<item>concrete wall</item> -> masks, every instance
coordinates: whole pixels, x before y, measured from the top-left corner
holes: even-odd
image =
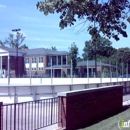
[[[28,78],[11,78],[10,81],[11,85],[7,85],[8,79],[6,78],[0,78],[0,101],[4,102],[5,103],[10,103],[26,101],[37,100],[52,97],[56,97],[57,95],[57,93],[61,92],[77,90],[85,89],[94,88],[105,86],[114,85],[123,85],[124,87],[124,91],[126,92],[130,92],[130,87],[126,87],[129,86],[130,86],[130,81],[116,82],[109,82],[109,79],[108,82],[100,83],[95,83],[97,80],[97,78],[95,78],[91,79],[95,82],[89,83],[87,83],[87,79],[77,78],[73,79],[75,84],[71,84],[71,79],[69,78],[57,78],[53,79],[53,84],[51,84],[51,79],[47,78],[42,79],[42,83],[40,78],[33,78],[31,81],[31,86],[30,83],[30,79]],[[100,82],[100,79],[99,80]]]
[[[122,110],[123,92],[123,86],[109,86],[105,87],[86,90],[81,90],[69,92],[66,92],[58,93],[58,118],[59,122],[58,125],[66,130],[74,130],[78,129],[83,128],[91,124],[99,121],[100,120],[110,116],[119,112]]]
[[[102,78],[51,78],[53,79],[49,78],[30,78],[32,79],[28,78],[10,78],[9,81],[10,81],[9,84],[12,85],[31,85],[29,84],[34,85],[59,85],[63,84],[61,85],[76,84],[86,84],[101,83],[111,83],[130,81],[130,78],[104,78],[100,79]],[[0,86],[3,85],[8,85],[8,78],[0,78]]]

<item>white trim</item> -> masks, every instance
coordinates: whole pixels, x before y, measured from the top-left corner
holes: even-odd
[[[103,89],[110,89],[116,87],[124,87],[121,85],[114,85],[110,86],[105,86],[97,88],[84,89],[80,90],[76,90],[63,92],[58,93],[57,96],[64,96],[62,97],[70,96],[77,95],[81,93],[90,93],[91,91],[95,91]]]
[[[16,53],[11,53],[5,52],[1,53],[0,51],[0,56],[6,56],[10,55],[11,56],[16,56]],[[18,56],[24,56],[20,53],[18,53]]]
[[[0,48],[0,52],[4,53],[2,52],[6,53],[10,52],[4,49]]]

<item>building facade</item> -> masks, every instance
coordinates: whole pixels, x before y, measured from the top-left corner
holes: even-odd
[[[14,49],[5,47],[0,47],[0,77],[8,77],[8,75],[11,77],[56,77],[71,77],[71,68],[67,61],[68,52],[64,51],[53,51],[49,49],[42,48],[38,48],[25,50],[18,50],[18,51]],[[95,62],[93,61],[89,61],[87,64],[87,61],[82,61],[77,63],[76,71],[74,75],[72,76],[77,77],[87,77],[87,76],[91,77],[95,77]],[[108,71],[113,70],[114,73],[115,71],[115,67],[111,65],[103,63],[97,62],[97,75],[99,78],[102,74],[103,69],[106,68]]]
[[[31,75],[32,76],[36,76],[49,77],[53,72],[53,76],[61,77],[61,70],[64,65],[67,65],[67,58],[68,52],[64,51],[54,51],[47,49],[43,48],[39,48],[26,50],[18,50],[18,51],[14,49],[5,47],[0,47],[0,77],[6,77],[10,74],[11,77],[19,77],[23,76],[28,77]],[[62,68],[58,68],[58,70],[54,71],[51,72],[49,68],[48,70],[47,67],[53,66],[57,66],[56,65],[60,66]]]

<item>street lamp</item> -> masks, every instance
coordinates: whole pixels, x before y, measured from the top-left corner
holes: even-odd
[[[18,46],[19,46],[17,41],[16,46],[16,76],[17,78],[19,73],[18,72]],[[21,32],[21,29],[12,29],[12,31],[17,33],[18,35],[20,30]]]

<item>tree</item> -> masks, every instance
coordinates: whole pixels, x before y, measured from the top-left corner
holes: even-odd
[[[18,49],[25,49],[26,48],[27,49],[28,48],[25,44],[21,46],[21,45],[25,38],[23,35],[23,34],[17,32],[16,37],[15,39],[13,34],[9,34],[9,37],[5,39],[5,41],[4,42],[0,41],[0,45],[2,46],[11,48],[16,49],[16,77],[20,76],[19,75],[19,68],[18,65],[19,67],[18,63],[19,65],[18,59],[19,61],[18,54]]]
[[[28,49],[28,46],[25,44],[19,47],[20,50],[24,49]]]
[[[51,46],[51,50],[56,51],[57,51],[56,47],[55,46]]]
[[[130,48],[126,47],[127,48],[121,48],[117,49],[117,50],[110,58],[111,63],[115,65],[116,65],[117,62],[118,68],[118,73],[121,74],[122,72],[122,64],[123,66],[123,73],[127,73],[126,68],[127,70],[127,63],[128,65],[128,66],[130,66]],[[128,73],[130,73],[130,67],[129,67],[128,68]]]
[[[107,68],[104,68],[102,74],[104,78],[110,77],[109,76],[109,72]]]
[[[111,46],[112,44],[109,40],[103,37],[99,37],[95,43],[93,44],[94,43],[90,40],[85,42],[85,46],[83,50],[85,52],[81,55],[83,56],[83,60],[88,60],[86,59],[90,60],[94,60],[95,58],[95,52],[97,56],[97,59],[101,59],[99,60],[109,58],[111,56],[115,53],[116,49]]]
[[[72,45],[71,43],[71,47],[69,49],[68,60],[68,64],[70,64],[71,66],[71,61],[72,59],[72,66],[73,70],[72,70],[75,75],[77,63],[78,49],[78,48],[74,42]]]
[[[77,62],[80,62],[84,60],[80,57],[77,57]]]
[[[11,48],[15,49],[19,48],[17,49],[24,49],[29,47],[25,45],[25,44],[21,46],[20,46],[25,39],[26,38],[22,35],[24,34],[18,33],[16,35],[16,39],[13,34],[9,34],[9,37],[5,39],[5,41],[4,42],[0,41],[0,45],[2,46]]]
[[[87,29],[92,36],[92,37],[101,32],[101,33],[109,38],[113,37],[115,40],[119,40],[119,35],[120,33],[123,37],[127,37],[126,29],[127,27],[127,23],[130,23],[130,4],[129,0],[104,0],[106,1],[100,0],[46,0],[43,2],[39,1],[36,5],[40,12],[44,12],[45,16],[46,15],[53,13],[59,13],[60,15],[60,21],[59,26],[63,29],[68,26],[72,26],[78,20],[76,19],[82,20],[83,26],[86,22],[90,22],[89,25],[90,26],[85,27],[86,31]]]

